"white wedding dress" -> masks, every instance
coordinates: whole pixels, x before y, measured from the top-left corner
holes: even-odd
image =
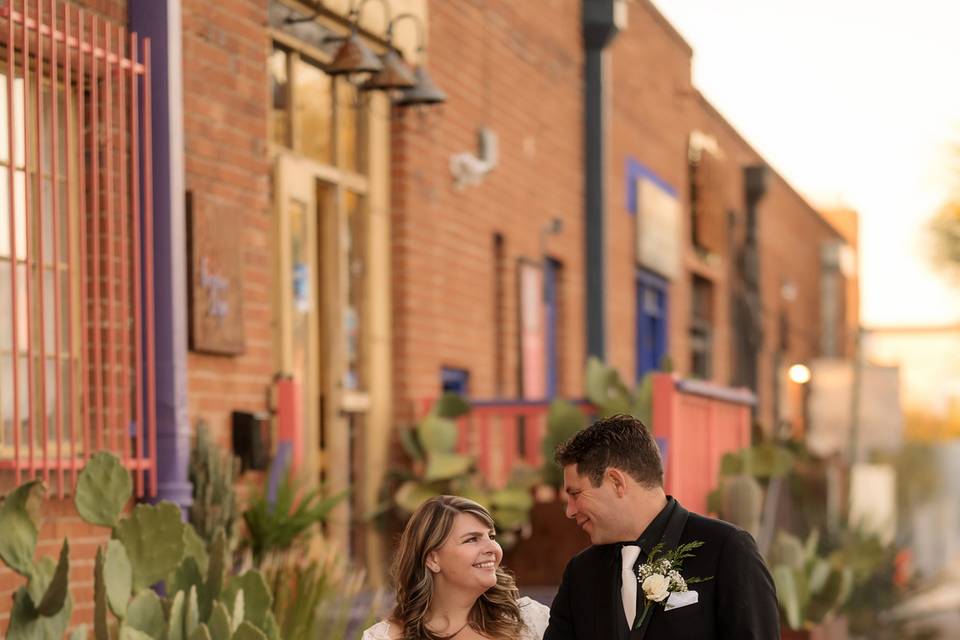
[[[521,597],[518,602],[520,607],[521,617],[526,627],[519,640],[542,640],[545,631],[549,621],[549,607],[527,597]],[[388,621],[382,621],[367,629],[363,634],[362,640],[391,640],[391,627]]]

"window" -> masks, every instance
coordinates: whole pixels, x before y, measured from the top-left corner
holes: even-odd
[[[20,447],[33,447],[34,455],[39,455],[44,441],[54,443],[68,440],[63,425],[77,425],[78,392],[74,379],[79,358],[79,317],[75,305],[79,293],[76,201],[67,186],[76,180],[76,170],[70,167],[74,180],[68,180],[65,150],[68,108],[73,108],[74,100],[67,101],[65,86],[44,80],[40,95],[45,109],[39,141],[36,134],[38,113],[35,89],[29,87],[26,97],[24,78],[19,74],[13,81],[14,159],[10,158],[7,104],[7,73],[0,73],[0,309],[5,309],[0,315],[0,403],[3,419],[0,448],[4,458],[13,456],[15,422],[20,422]],[[57,102],[57,120],[51,119],[54,90]],[[51,153],[51,135],[58,141],[58,153]],[[13,395],[15,373],[19,389],[16,404]],[[12,172],[14,188],[11,209],[10,184]],[[77,135],[71,130],[71,143],[76,146]]]
[[[469,395],[469,371],[461,368],[443,367],[441,370],[441,391],[445,393],[450,392],[466,397]]]
[[[692,283],[691,315],[689,328],[690,372],[693,377],[707,380],[712,377],[713,302],[713,285],[708,279],[694,275]]]
[[[504,395],[507,376],[506,301],[506,287],[507,267],[504,238],[502,234],[496,232],[493,236],[492,296],[493,300],[493,314],[491,326],[493,334],[494,356],[494,393],[500,398]]]
[[[546,394],[548,398],[554,398],[563,388],[563,348],[565,344],[563,304],[563,266],[560,261],[550,258],[546,258],[544,264],[544,308],[546,363]]]
[[[93,46],[82,39],[86,33],[116,33],[115,27],[88,13],[86,21],[74,6],[52,1],[42,17],[12,13],[0,19],[0,27],[16,33],[16,42],[0,41],[0,171],[0,468],[14,470],[14,482],[36,475],[55,485],[61,498],[71,487],[84,456],[95,448],[112,451],[132,470],[138,496],[156,490],[155,403],[151,383],[152,352],[140,348],[152,344],[152,301],[142,293],[152,289],[152,267],[141,249],[148,247],[152,210],[141,196],[150,192],[151,175],[140,172],[150,151],[149,123],[144,118],[150,70],[142,62],[147,40],[139,40],[137,53],[121,38]]]
[[[323,165],[334,166],[350,172],[363,173],[365,160],[363,150],[365,120],[363,98],[358,89],[345,78],[330,76],[325,72],[322,64],[311,59],[299,51],[287,48],[276,43],[268,59],[268,70],[271,86],[271,139],[277,146],[292,149]]]

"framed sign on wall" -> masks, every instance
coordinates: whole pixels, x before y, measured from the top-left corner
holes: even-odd
[[[186,206],[188,221],[189,285],[189,321],[190,347],[193,351],[224,355],[235,355],[243,353],[245,347],[243,318],[242,273],[243,266],[241,237],[242,225],[237,224],[235,213],[222,210],[206,202],[204,198],[188,191]]]

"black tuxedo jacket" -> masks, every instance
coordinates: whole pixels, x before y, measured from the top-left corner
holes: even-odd
[[[713,577],[705,582],[692,584],[689,588],[698,592],[698,603],[666,611],[661,604],[655,604],[640,628],[629,631],[623,615],[619,583],[620,544],[592,546],[576,556],[568,563],[550,613],[550,621],[543,640],[778,640],[780,636],[778,607],[773,581],[752,537],[746,532],[725,522],[691,513],[677,503],[660,540],[667,550],[691,541],[702,541],[704,545],[693,551],[694,556],[684,560],[681,573],[685,577]],[[644,606],[638,604],[637,615],[641,615]]]

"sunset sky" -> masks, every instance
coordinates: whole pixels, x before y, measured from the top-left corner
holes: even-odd
[[[960,322],[960,283],[949,284],[928,262],[923,227],[960,179],[960,137],[960,84],[956,81],[960,52],[960,1],[920,0],[907,4],[888,0],[808,0],[802,3],[779,0],[652,0],[694,49],[694,83],[708,98],[794,187],[814,205],[848,205],[861,215],[862,322],[868,326],[900,324],[943,324]]]

